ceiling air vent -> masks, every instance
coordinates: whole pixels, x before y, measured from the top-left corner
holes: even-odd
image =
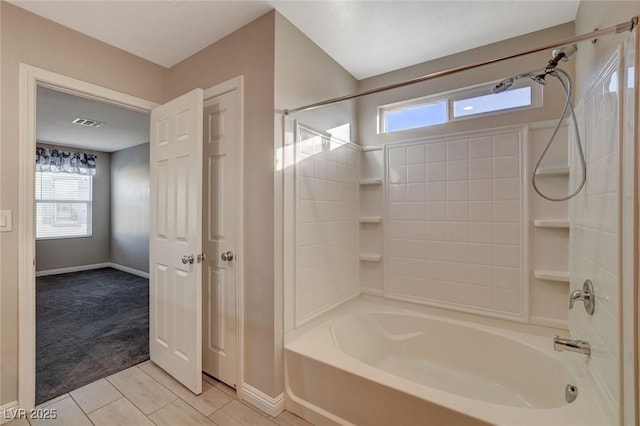
[[[85,126],[92,127],[96,127],[94,128],[100,127],[106,123],[94,120],[93,120],[81,118],[77,118],[72,121],[72,123]]]

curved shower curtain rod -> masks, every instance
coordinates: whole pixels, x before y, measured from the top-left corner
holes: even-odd
[[[591,39],[592,40],[602,36],[622,33],[626,31],[631,31],[638,25],[638,16],[634,16],[630,21],[622,23],[568,39],[543,45],[538,47],[513,54],[489,60],[461,66],[424,75],[419,77],[388,85],[359,92],[354,94],[333,98],[299,107],[290,109],[285,109],[283,114],[287,115],[292,113],[305,111],[331,104],[364,96],[410,85],[472,69],[519,57],[546,50],[557,48]]]

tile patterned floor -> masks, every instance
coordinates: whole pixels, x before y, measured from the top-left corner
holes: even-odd
[[[36,408],[57,409],[57,418],[45,420],[25,419],[14,420],[2,426],[113,426],[118,425],[135,426],[139,425],[180,426],[196,425],[209,426],[239,426],[243,425],[262,426],[309,426],[311,424],[286,411],[274,418],[267,415],[239,400],[232,388],[203,374],[203,393],[197,396],[193,394],[152,362],[148,361],[97,381],[47,402]]]

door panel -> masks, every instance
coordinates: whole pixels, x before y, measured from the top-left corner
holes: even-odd
[[[236,313],[237,259],[223,261],[221,254],[230,252],[237,257],[237,249],[240,182],[240,126],[239,96],[238,89],[232,91],[213,98],[205,103],[203,130],[205,136],[203,165],[205,169],[204,192],[204,251],[207,257],[208,270],[203,275],[204,284],[203,305],[206,320],[203,326],[203,338],[205,342],[205,349],[203,355],[203,370],[231,386],[236,387],[237,369],[237,326]]]
[[[196,394],[201,394],[202,346],[202,265],[195,260],[202,251],[202,148],[203,90],[197,89],[151,111],[151,124],[150,165],[152,178],[150,199],[152,207],[150,227],[150,356],[152,361],[161,367]],[[189,264],[188,255],[194,256]]]

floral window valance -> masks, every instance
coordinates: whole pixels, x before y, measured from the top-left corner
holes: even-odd
[[[49,172],[70,173],[96,176],[96,155],[77,152],[66,152],[56,149],[49,149],[38,147],[36,149],[36,171],[41,172]]]

